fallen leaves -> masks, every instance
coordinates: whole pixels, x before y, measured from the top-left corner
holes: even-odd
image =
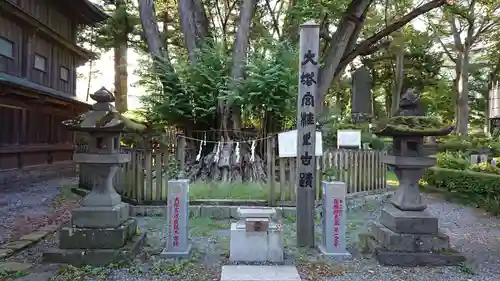
[[[297,268],[301,277],[305,281],[325,281],[329,278],[336,276],[344,275],[345,271],[344,267],[340,265],[334,265],[323,262],[308,262],[297,265]]]

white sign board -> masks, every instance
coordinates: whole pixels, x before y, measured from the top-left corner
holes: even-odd
[[[279,156],[280,158],[287,157],[297,157],[297,130],[290,130],[292,131],[283,132],[278,134],[278,140]],[[316,132],[315,156],[322,156],[323,151],[322,142],[322,132]]]
[[[337,148],[346,147],[356,147],[361,148],[361,130],[337,130]]]

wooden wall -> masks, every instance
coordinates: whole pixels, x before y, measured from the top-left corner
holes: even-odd
[[[39,33],[33,32],[32,30],[24,28],[13,20],[0,14],[0,36],[14,43],[14,54],[13,58],[7,58],[0,55],[0,71],[32,81],[41,85],[49,87],[72,96],[76,96],[76,82],[77,78],[76,67],[76,58],[70,51],[53,42]],[[45,72],[34,68],[35,60],[35,55],[43,56],[46,60]],[[68,69],[68,81],[61,79],[61,67]]]
[[[21,76],[22,60],[22,31],[21,26],[13,21],[7,19],[0,14],[0,36],[10,41],[14,44],[13,53],[13,58],[8,58],[0,55],[0,72],[4,72],[13,75],[17,76]]]
[[[23,9],[24,11],[40,21],[50,27],[65,39],[75,42],[75,38],[74,33],[76,30],[76,25],[70,14],[69,16],[63,9],[53,1],[49,0],[8,0]]]
[[[63,120],[71,118],[74,114],[74,109],[70,106],[63,108],[57,107],[49,103],[42,103],[35,100],[14,100],[5,95],[0,97],[0,171],[25,167],[36,166],[72,160],[73,147],[73,133],[67,130],[61,123]]]

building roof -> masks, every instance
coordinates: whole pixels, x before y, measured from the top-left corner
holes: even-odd
[[[58,0],[60,4],[65,6],[69,9],[73,11],[73,13],[78,14],[80,17],[81,23],[91,25],[105,20],[110,17],[103,11],[98,7],[88,0],[74,0],[70,1],[66,0]]]
[[[82,16],[96,23],[96,22],[100,22],[105,20],[109,17],[106,13],[89,1],[87,0],[83,0],[83,1],[85,5],[83,6],[84,10],[82,10]]]
[[[45,96],[53,98],[60,100],[83,104],[83,105],[90,106],[88,102],[82,100],[75,96],[71,96],[68,94],[30,81],[25,79],[4,73],[0,73],[0,84],[6,84],[11,86],[29,90]]]

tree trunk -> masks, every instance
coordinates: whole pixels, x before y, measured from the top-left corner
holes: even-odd
[[[92,58],[89,62],[89,68],[87,82],[87,88],[86,97],[86,101],[88,101],[91,93],[90,92],[92,80],[93,67],[94,61]]]
[[[243,77],[246,64],[247,54],[249,43],[249,37],[252,20],[256,5],[256,0],[244,0],[241,5],[240,10],[240,20],[233,48],[231,75],[231,80],[228,86],[229,91],[235,90],[236,82]],[[241,111],[240,106],[231,104],[227,101],[224,101],[223,119],[225,119],[226,128],[223,130],[227,130],[227,127],[230,123],[232,129],[237,131],[241,129]],[[232,118],[231,122],[229,122],[228,118]]]
[[[181,31],[184,37],[184,40],[190,62],[192,63],[196,63],[196,51],[200,46],[200,44],[203,40],[209,34],[208,29],[208,20],[206,16],[204,7],[200,0],[185,0],[181,1],[178,1],[178,7],[180,22]]]
[[[155,5],[154,0],[138,0],[140,19],[141,23],[147,43],[149,53],[150,53],[154,60],[165,58],[167,59],[165,63],[171,64],[168,60],[168,51],[166,48],[163,48],[162,41],[160,38],[160,35],[158,27],[157,20],[155,13]]]
[[[391,116],[398,112],[399,108],[400,97],[403,90],[404,72],[404,46],[402,40],[403,35],[401,33],[396,36],[401,36],[395,40],[398,41],[396,47],[395,45],[394,51],[396,56],[395,63],[395,76],[394,87],[392,93],[392,105]]]
[[[128,106],[127,102],[128,90],[128,73],[127,68],[128,62],[127,57],[128,43],[127,22],[126,18],[127,16],[125,11],[125,25],[121,30],[117,30],[114,40],[114,67],[115,75],[114,79],[115,93],[115,105],[118,111],[122,113],[127,111]],[[122,0],[115,0],[115,13],[120,13],[126,10],[126,3]]]
[[[356,41],[357,38],[351,38],[356,29],[357,25],[361,25],[363,23],[355,20],[361,18],[372,2],[372,0],[353,0],[349,5],[341,20],[335,33],[329,43],[329,46],[326,52],[327,54],[324,65],[320,70],[319,77],[319,81],[317,99],[317,113],[321,112],[324,99],[327,92],[333,80],[338,67],[348,47],[349,42]]]
[[[468,103],[469,99],[468,95],[469,93],[469,52],[468,48],[464,48],[463,52],[461,56],[460,71],[457,76],[458,78],[457,100],[458,110],[456,115],[457,117],[457,130],[458,134],[463,135],[468,135],[468,127],[469,107]]]
[[[360,34],[356,34],[356,28],[363,24],[362,17],[372,2],[371,0],[353,0],[349,5],[341,20],[335,33],[330,41],[324,65],[320,70],[318,92],[318,105],[322,105],[326,94],[332,82],[343,74],[345,67],[357,57],[362,54],[367,55],[374,52],[380,48],[373,48],[380,40],[389,35],[420,15],[445,4],[445,0],[434,0],[416,8],[372,36],[358,44],[352,51],[348,52],[348,48],[349,42],[356,42],[357,38]]]

